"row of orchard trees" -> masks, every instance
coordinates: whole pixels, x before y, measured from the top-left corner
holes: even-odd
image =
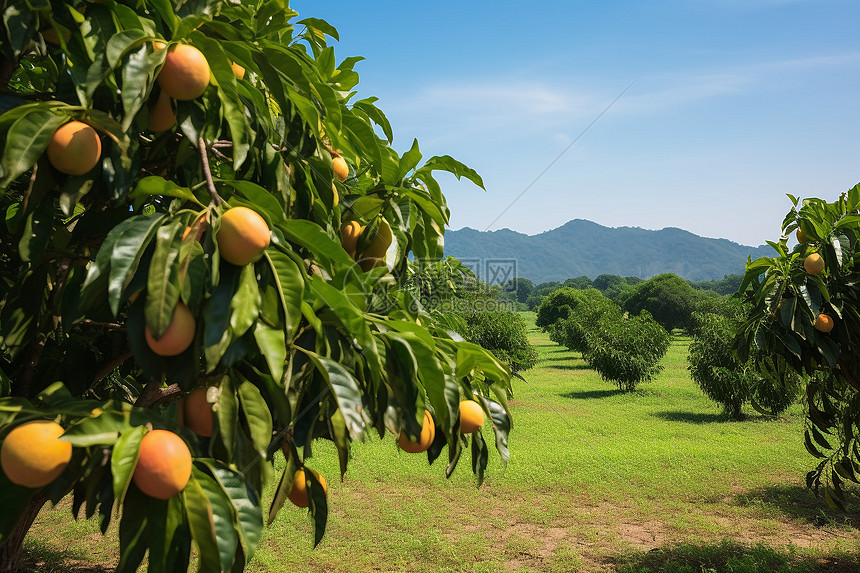
[[[0,60],[0,200],[5,218],[0,256],[0,466],[0,570],[12,569],[24,535],[42,504],[71,495],[73,516],[98,517],[102,531],[119,515],[120,571],[134,571],[146,556],[151,570],[184,570],[194,545],[203,571],[239,571],[253,556],[264,520],[271,522],[287,498],[309,509],[318,543],[327,523],[325,478],[305,469],[314,439],[327,438],[336,444],[342,474],[347,470],[351,442],[371,433],[393,434],[407,451],[426,451],[431,463],[448,447],[448,475],[454,469],[471,433],[472,466],[481,481],[489,452],[479,427],[488,414],[502,460],[507,460],[509,369],[490,353],[445,328],[402,283],[410,252],[417,260],[440,259],[449,211],[433,172],[440,169],[482,185],[479,175],[446,155],[423,160],[416,141],[402,156],[392,149],[392,129],[373,98],[356,98],[355,56],[338,62],[328,41],[338,33],[322,19],[298,19],[286,0],[245,2],[140,0],[102,2],[32,0],[3,3]],[[278,451],[286,456],[286,469],[265,517],[261,495]]]

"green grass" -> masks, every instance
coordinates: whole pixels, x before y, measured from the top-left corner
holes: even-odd
[[[527,382],[515,381],[510,463],[504,469],[493,451],[484,486],[476,489],[467,452],[451,479],[445,480],[442,460],[428,467],[424,456],[400,453],[391,437],[355,445],[347,476],[339,481],[336,452],[325,442],[317,445],[309,465],[328,477],[330,512],[326,537],[315,551],[307,513],[287,504],[267,531],[248,571],[360,571],[475,572],[512,571],[737,572],[860,571],[857,529],[860,512],[832,513],[803,486],[803,478],[814,462],[802,445],[802,409],[796,405],[775,421],[749,411],[744,422],[732,421],[691,382],[686,366],[687,338],[675,337],[658,378],[632,394],[621,393],[588,368],[577,355],[557,346],[533,326],[533,314],[527,314],[531,338],[541,352],[537,368],[524,374]],[[31,557],[43,563],[42,571],[60,571],[49,564],[64,556],[76,561],[90,553],[95,564],[116,565],[115,530],[102,541],[94,523],[71,524],[67,507],[62,511],[43,511],[26,544]]]

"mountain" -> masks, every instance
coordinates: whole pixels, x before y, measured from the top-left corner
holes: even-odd
[[[516,277],[528,278],[535,283],[558,281],[585,275],[593,279],[601,274],[635,276],[646,279],[661,273],[672,273],[692,281],[721,279],[726,275],[743,273],[747,257],[773,256],[775,252],[770,246],[749,247],[724,239],[705,238],[678,228],[665,228],[657,231],[631,227],[609,228],[587,220],[575,219],[557,228],[535,235],[527,235],[507,229],[484,232],[469,228],[445,232],[445,253],[461,260],[479,273],[481,279],[493,283]]]

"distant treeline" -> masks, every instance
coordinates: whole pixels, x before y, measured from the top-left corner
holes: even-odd
[[[524,305],[530,310],[535,310],[544,297],[563,287],[567,287],[579,290],[597,289],[606,297],[622,306],[625,300],[632,296],[638,285],[646,281],[638,277],[603,274],[592,280],[586,276],[570,278],[562,282],[555,281],[536,284],[525,278],[518,278],[501,286],[510,300],[514,300]],[[728,275],[719,280],[701,281],[687,281],[670,273],[658,276],[665,278],[670,276],[686,283],[693,289],[700,291],[710,291],[719,295],[725,295],[734,294],[739,288],[743,275],[738,274]]]

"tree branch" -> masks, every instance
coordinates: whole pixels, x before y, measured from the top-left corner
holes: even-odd
[[[91,385],[91,387],[98,383],[107,376],[114,370],[121,365],[127,360],[133,356],[132,351],[128,351],[118,356],[103,366],[96,374]]]
[[[182,391],[178,384],[172,384],[166,387],[161,387],[161,381],[154,379],[148,383],[135,403],[135,407],[149,408],[167,401],[180,395]]]
[[[210,167],[206,144],[202,136],[198,137],[198,148],[200,153],[204,176],[207,189],[211,197],[213,203],[217,206],[221,204],[223,200],[218,193],[213,180]]]
[[[115,323],[103,322],[94,321],[89,319],[85,319],[78,322],[77,324],[84,326],[96,328],[101,328],[107,330],[118,330],[123,331],[127,328],[123,325]]]

